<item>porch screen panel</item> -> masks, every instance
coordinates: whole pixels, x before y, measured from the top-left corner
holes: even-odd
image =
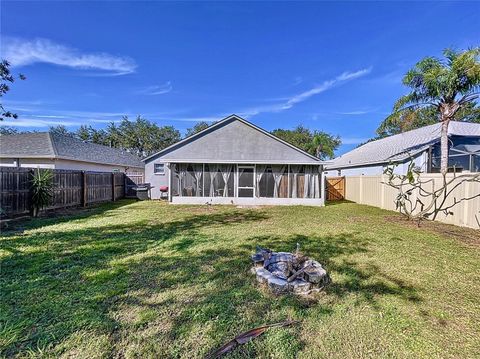
[[[320,174],[318,166],[305,166],[304,194],[304,198],[320,198]]]
[[[171,185],[172,189],[172,196],[180,196],[184,197],[202,196],[203,178],[203,169],[201,164],[185,164],[172,164],[172,181]]]
[[[267,168],[268,166],[261,164],[257,164],[256,167],[256,196],[259,197],[266,197],[267,189],[267,181],[266,177],[267,173]],[[273,184],[272,186],[272,192],[273,190]]]
[[[290,194],[291,198],[304,198],[305,176],[305,166],[301,165],[290,165]]]
[[[235,193],[234,192],[234,166],[230,164],[205,164],[204,182],[204,186],[205,196],[216,197],[234,197]]]
[[[235,193],[234,192],[234,165],[230,164],[224,164],[219,166],[223,182],[223,197],[234,197]]]
[[[171,192],[172,196],[179,196],[180,194],[180,178],[178,164],[171,164]]]
[[[256,179],[254,176],[254,167],[249,166],[247,167],[238,167],[238,197],[253,197],[254,195],[256,183]]]
[[[256,166],[257,172],[257,177],[258,183],[256,192],[258,197],[273,197],[274,191],[274,178],[272,172],[271,166],[258,165]],[[261,177],[259,174],[259,167],[262,172]]]

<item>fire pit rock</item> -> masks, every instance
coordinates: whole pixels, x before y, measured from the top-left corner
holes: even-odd
[[[297,244],[297,250],[295,254],[286,252],[274,252],[265,248],[257,247],[256,253],[251,256],[253,264],[252,272],[256,275],[257,281],[268,286],[273,293],[278,294],[283,294],[290,293],[306,295],[311,293],[320,291],[331,282],[329,275],[319,262],[304,256],[299,253]]]

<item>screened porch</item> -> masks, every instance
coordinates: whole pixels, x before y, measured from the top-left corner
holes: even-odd
[[[317,199],[321,197],[321,166],[314,165],[242,164],[184,163],[171,163],[170,168],[170,180],[171,196],[175,198],[183,197],[234,198],[240,199],[244,198],[301,199]]]

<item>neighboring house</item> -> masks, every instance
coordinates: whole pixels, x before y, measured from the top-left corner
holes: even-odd
[[[152,198],[161,198],[160,186],[168,187],[168,199],[173,203],[202,204],[206,203],[221,204],[291,204],[324,205],[322,170],[322,163],[319,159],[280,139],[235,115],[232,115],[206,129],[175,144],[145,159],[145,178],[153,187],[151,193]]]
[[[70,136],[54,134],[47,132],[40,132],[11,135],[0,135],[0,166],[7,167],[23,167],[77,170],[107,172],[144,172],[144,164],[138,157],[122,150],[83,141]]]
[[[427,126],[367,143],[330,161],[326,167],[326,177],[364,175],[378,175],[382,174],[386,166],[393,162],[398,164],[395,173],[406,173],[409,163],[413,160],[415,164],[421,171],[429,173],[440,172],[440,145],[441,123],[432,125]],[[480,124],[452,121],[449,125],[449,168],[458,172],[480,172]]]

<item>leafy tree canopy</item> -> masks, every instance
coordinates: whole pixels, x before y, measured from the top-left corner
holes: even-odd
[[[188,137],[202,131],[210,126],[210,124],[205,121],[199,121],[201,122],[197,122],[192,128],[188,128],[186,132],[185,137]]]
[[[278,129],[273,130],[272,134],[297,147],[323,160],[334,158],[334,152],[341,144],[340,136],[334,136],[322,131],[313,131],[301,125],[292,130]]]
[[[399,98],[394,105],[393,112],[380,129],[380,134],[387,134],[393,129],[390,127],[409,128],[412,124],[422,125],[426,122],[437,120],[442,123],[440,140],[441,148],[441,172],[446,174],[448,167],[448,129],[450,121],[478,121],[478,110],[476,106],[476,101],[479,96],[480,82],[480,47],[462,51],[447,49],[443,52],[444,58],[427,57],[421,60],[411,69],[406,74],[403,79],[403,84],[409,88],[409,93]]]
[[[12,74],[10,70],[10,63],[5,60],[0,60],[0,97],[3,97],[10,89],[10,84],[14,82],[16,78]],[[0,121],[2,121],[6,118],[18,118],[17,114],[11,112],[5,109],[2,103],[0,103]],[[18,77],[21,80],[25,80],[26,78],[23,74],[19,74]]]
[[[73,136],[83,141],[124,149],[141,157],[145,157],[161,150],[180,140],[181,136],[179,131],[172,126],[159,126],[153,122],[139,116],[133,121],[129,120],[127,116],[124,116],[118,125],[113,122],[108,125],[105,129],[96,129],[89,125],[82,125],[74,132],[69,131],[65,126],[61,125],[50,127],[50,132],[61,135]],[[4,133],[10,133],[6,129]]]
[[[376,130],[377,135],[373,140],[386,137],[419,128],[425,126],[437,123],[440,121],[438,110],[432,106],[426,107],[415,109],[410,109],[394,113],[385,119]],[[454,120],[468,122],[480,123],[480,109],[475,102],[469,102],[457,112],[454,117]]]

